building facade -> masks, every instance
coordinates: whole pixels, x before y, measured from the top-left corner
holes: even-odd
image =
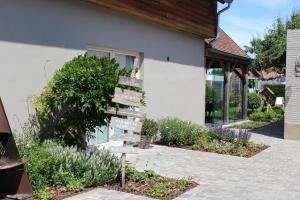
[[[205,121],[205,45],[204,38],[211,38],[216,35],[217,17],[217,0],[201,0],[188,3],[177,0],[153,1],[137,0],[128,2],[119,0],[114,1],[102,0],[74,0],[70,1],[54,0],[2,0],[0,8],[0,55],[0,93],[12,128],[18,131],[27,120],[30,114],[34,112],[30,101],[31,97],[39,94],[57,69],[77,55],[89,52],[96,55],[108,55],[114,58],[122,65],[130,66],[137,61],[140,69],[139,75],[144,81],[144,89],[146,93],[146,105],[145,110],[148,118],[176,117],[203,125]]]
[[[300,107],[300,78],[298,73],[300,72],[300,34],[300,30],[288,30],[287,39],[287,44],[286,67],[286,82],[285,105],[285,111],[284,134],[284,139],[291,139],[300,140],[300,111],[299,113]],[[299,70],[296,70],[296,66],[298,66]]]

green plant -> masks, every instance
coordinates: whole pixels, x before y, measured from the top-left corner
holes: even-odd
[[[250,93],[248,96],[248,106],[249,110],[251,113],[257,111],[261,111],[261,110],[263,107],[263,100],[261,96],[262,95],[260,95],[256,93]]]
[[[159,183],[155,183],[152,188],[147,190],[146,192],[149,196],[154,197],[164,197],[168,195],[169,193],[169,189],[168,185],[164,184],[165,183],[157,182]]]
[[[142,120],[142,126],[141,135],[143,135],[151,137],[157,134],[159,128],[157,122],[155,120],[151,119],[146,119]]]
[[[47,141],[40,143],[37,139],[30,136],[19,136],[17,139],[18,148],[22,159],[26,161],[25,168],[28,173],[31,184],[32,184],[33,190],[42,196],[49,196],[48,188],[66,188],[66,190],[79,190],[85,187],[102,185],[110,183],[116,180],[120,167],[120,162],[118,158],[105,151],[97,151],[92,154],[87,154],[84,152],[73,147],[68,147],[62,146],[52,141]]]
[[[214,102],[214,98],[215,94],[214,89],[210,86],[206,85],[206,100],[205,98],[206,102],[206,105],[211,104]]]
[[[268,87],[274,92],[273,101],[277,100],[276,99],[276,97],[285,97],[285,85],[283,84],[272,84],[268,85],[264,85],[264,87]]]
[[[249,119],[255,121],[266,121],[266,117],[265,113],[258,111],[260,112],[255,112],[251,114],[250,113]]]
[[[134,168],[130,166],[128,166],[126,170],[126,175],[128,180],[135,182],[144,183],[148,181],[156,175],[154,171],[152,170],[147,171],[143,172],[140,172],[138,171]]]
[[[191,187],[193,184],[190,180],[182,179],[180,179],[175,182],[175,187],[178,189],[183,191]]]
[[[272,110],[276,113],[276,118],[280,118],[279,119],[283,118],[284,114],[284,110],[283,107],[279,106],[275,106],[271,108],[273,109]]]
[[[173,118],[165,118],[167,119],[160,120],[159,123],[159,128],[161,139],[161,143],[167,145],[183,146],[186,145],[193,145],[201,133],[205,132],[207,130],[206,129],[198,125],[191,122],[187,122],[179,119]]]
[[[230,95],[229,103],[230,107],[239,107],[241,103],[241,97],[238,95]]]
[[[85,148],[86,144],[86,137],[90,138],[92,133],[97,126],[106,125],[110,117],[105,111],[108,106],[112,104],[112,97],[120,75],[127,75],[130,73],[124,69],[120,69],[116,61],[105,57],[99,58],[95,56],[91,57],[86,55],[81,55],[66,63],[62,68],[57,71],[44,89],[42,93],[34,99],[34,105],[37,111],[36,116],[36,120],[40,129],[39,134],[41,139],[55,138],[71,146],[75,145],[81,148]]]

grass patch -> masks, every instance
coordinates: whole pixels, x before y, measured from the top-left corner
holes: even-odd
[[[265,122],[261,121],[263,122],[257,121],[249,121],[251,122],[246,122],[239,124],[235,124],[237,125],[230,126],[230,128],[239,129],[254,129],[258,128],[271,124],[271,122]]]

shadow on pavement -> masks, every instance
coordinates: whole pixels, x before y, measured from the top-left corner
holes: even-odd
[[[264,127],[251,130],[252,133],[260,134],[263,135],[278,138],[283,139],[284,137],[284,121],[280,121],[271,124]]]

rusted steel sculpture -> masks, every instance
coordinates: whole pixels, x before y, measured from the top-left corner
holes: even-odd
[[[32,189],[30,184],[26,173],[24,170],[24,162],[20,158],[12,132],[2,103],[1,98],[0,99],[0,198],[21,199],[26,199],[32,196]]]

